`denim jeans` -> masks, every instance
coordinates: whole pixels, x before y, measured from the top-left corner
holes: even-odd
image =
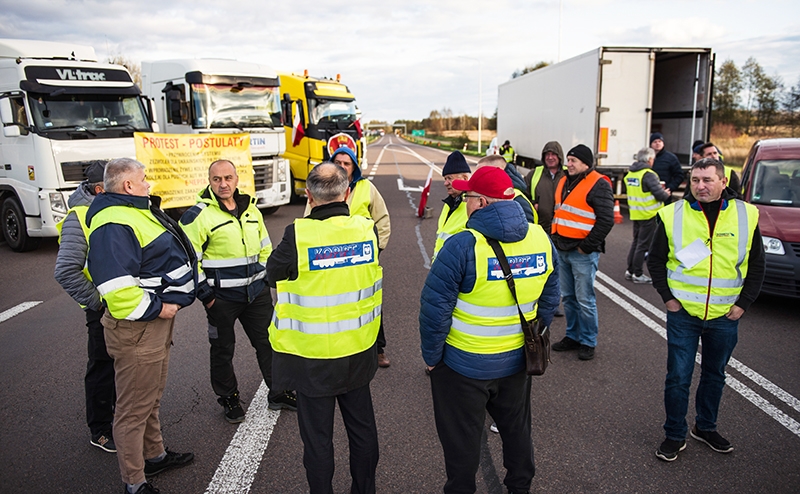
[[[559,279],[566,320],[566,336],[584,345],[596,348],[598,328],[598,319],[594,283],[599,261],[599,251],[583,255],[576,249],[568,251],[558,250],[560,266]]]
[[[732,321],[725,316],[705,321],[690,315],[682,308],[677,312],[667,312],[668,361],[664,395],[666,418],[664,427],[667,439],[680,440],[685,439],[688,429],[685,417],[688,409],[689,395],[698,345],[698,341],[702,341],[702,353],[701,374],[695,400],[697,415],[695,421],[698,431],[715,431],[719,406],[725,382],[725,368],[738,341],[738,321]]]

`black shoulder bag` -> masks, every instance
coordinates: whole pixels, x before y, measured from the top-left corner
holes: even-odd
[[[549,330],[547,326],[542,327],[538,318],[530,322],[526,320],[518,302],[513,275],[502,247],[497,240],[486,237],[488,243],[494,251],[502,270],[518,309],[521,326],[524,334],[526,361],[526,370],[528,375],[538,376],[543,375],[550,361],[550,351]]]

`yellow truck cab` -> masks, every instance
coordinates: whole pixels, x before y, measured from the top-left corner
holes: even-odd
[[[304,194],[305,182],[309,172],[315,165],[329,159],[331,151],[343,145],[350,147],[356,151],[356,155],[362,168],[366,165],[361,128],[358,119],[355,97],[346,86],[337,80],[308,77],[307,72],[302,75],[291,73],[279,73],[286,139],[286,149],[284,158],[290,162],[293,199]]]

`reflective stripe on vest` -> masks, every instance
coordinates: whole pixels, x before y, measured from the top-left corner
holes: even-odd
[[[738,200],[731,200],[720,210],[712,239],[704,212],[693,209],[686,201],[682,200],[659,211],[670,245],[670,249],[667,264],[667,280],[671,292],[689,314],[704,320],[717,318],[727,313],[738,298],[747,274],[749,253],[752,245],[752,236],[758,221],[758,210],[753,206]],[[699,239],[704,240],[711,254],[694,265],[688,268],[675,255]]]
[[[609,178],[592,169],[567,196],[562,204],[563,191],[567,181],[567,176],[562,177],[556,188],[555,195],[555,211],[550,232],[567,238],[582,239],[587,237],[595,224],[595,216],[594,211],[586,201],[586,197],[599,180],[605,180],[610,184]]]
[[[530,185],[530,190],[529,190],[532,201],[535,201],[536,197],[535,190],[542,176],[545,166],[536,166],[533,171],[533,174]]]
[[[514,199],[521,197],[529,204],[532,212],[533,218],[533,223],[538,224],[538,215],[536,210],[533,206],[533,204],[529,198],[520,190],[514,187]]]
[[[360,216],[335,216],[322,221],[305,218],[295,220],[295,246],[298,258],[298,276],[296,280],[277,281],[278,298],[269,331],[270,341],[274,351],[309,358],[332,359],[352,355],[366,350],[375,344],[379,327],[382,307],[382,271],[377,258],[377,242],[372,221]]]
[[[433,257],[434,261],[438,252],[442,247],[447,239],[451,236],[465,229],[468,217],[466,209],[466,202],[462,200],[454,211],[447,217],[450,209],[447,204],[444,205],[438,221],[437,236],[434,248]]]
[[[494,252],[483,235],[474,230],[467,229],[475,238],[475,263],[476,281],[473,290],[468,293],[459,293],[452,317],[452,324],[445,343],[463,351],[478,354],[494,354],[508,352],[522,347],[524,342],[517,308]],[[522,241],[511,243],[501,243],[513,273],[520,304],[527,321],[536,317],[538,299],[553,268],[552,249],[549,239],[540,226],[529,224],[528,232]]]
[[[643,189],[643,182],[644,176],[648,173],[656,174],[649,168],[644,168],[640,170],[629,172],[625,175],[625,178],[630,219],[635,221],[642,220],[646,220],[655,217],[657,211],[663,207],[664,203],[657,200],[651,191],[645,192]]]

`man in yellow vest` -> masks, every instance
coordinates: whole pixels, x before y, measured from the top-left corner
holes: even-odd
[[[438,221],[436,240],[433,255],[434,261],[438,252],[449,237],[463,230],[467,221],[466,204],[462,199],[462,192],[452,186],[453,180],[468,180],[471,174],[470,168],[462,153],[455,151],[448,156],[442,171],[442,175],[448,195],[443,201],[444,205]]]
[[[255,351],[261,373],[269,389],[268,404],[269,409],[296,409],[296,398],[292,392],[274,388],[272,382],[272,351],[269,341],[268,329],[273,309],[270,294],[265,278],[266,261],[272,250],[272,245],[260,211],[255,205],[256,199],[238,191],[239,178],[234,164],[227,160],[217,160],[211,164],[208,171],[209,185],[197,194],[198,203],[183,214],[180,224],[195,249],[198,260],[198,297],[205,307],[208,321],[208,334],[210,346],[210,371],[212,387],[224,409],[224,417],[230,423],[239,423],[245,420],[245,413],[240,402],[238,384],[233,365],[235,346],[235,321],[239,321]]]
[[[516,155],[514,148],[511,145],[509,140],[506,140],[500,148],[498,154],[503,157],[506,162],[511,164],[515,163]]]
[[[70,296],[84,308],[88,333],[88,361],[84,380],[86,405],[86,416],[91,435],[90,444],[108,452],[116,452],[112,429],[115,394],[113,359],[108,355],[101,320],[104,309],[99,293],[89,277],[86,265],[88,250],[88,227],[86,223],[86,216],[89,206],[97,195],[103,192],[103,177],[105,162],[96,160],[85,171],[86,178],[70,196],[68,202],[70,209],[63,221],[58,224],[60,244],[55,267],[55,278]]]
[[[518,309],[489,239],[497,241],[508,260],[515,283],[519,306],[528,321],[538,317],[543,325],[549,325],[559,300],[557,260],[554,247],[541,227],[527,222],[520,206],[513,199],[514,193],[511,181],[503,171],[493,167],[481,167],[466,181],[456,180],[452,187],[464,191],[469,218],[466,230],[452,236],[443,246],[427,277],[422,293],[419,319],[422,355],[430,374],[436,427],[444,453],[447,476],[444,492],[476,492],[475,476],[480,462],[481,440],[487,410],[495,421],[503,442],[503,465],[508,469],[504,482],[510,493],[529,492],[535,470],[531,437],[531,378],[526,373],[523,338]]]
[[[491,155],[482,158],[478,161],[476,169],[486,166],[491,166],[504,171],[511,181],[514,192],[514,200],[521,206],[528,222],[535,224],[538,222],[536,211],[529,197],[528,187],[523,176],[519,172],[514,164],[505,162],[500,155]]]
[[[654,286],[666,305],[668,352],[664,399],[666,418],[664,426],[666,438],[656,452],[657,458],[672,462],[686,446],[687,423],[686,416],[698,342],[702,342],[702,362],[700,379],[695,400],[697,414],[691,436],[717,452],[727,453],[733,450],[731,444],[717,432],[717,419],[725,378],[725,369],[738,339],[738,321],[759,294],[765,273],[765,261],[761,236],[758,227],[758,208],[737,199],[731,188],[726,188],[724,166],[719,160],[703,159],[692,165],[689,182],[691,192],[682,199],[660,210],[658,214],[659,222],[648,257],[648,266]]]
[[[160,197],[149,195],[150,184],[146,181],[145,166],[134,159],[121,158],[108,161],[104,175],[105,192],[94,199],[86,215],[89,228],[88,270],[107,309],[101,319],[108,353],[114,359],[116,398],[113,432],[121,475],[129,494],[157,492],[146,479],[167,470],[187,465],[195,459],[193,453],[178,453],[164,449],[159,416],[161,400],[166,384],[175,318],[178,311],[194,302],[197,277],[194,249],[176,222],[159,209]]]
[[[555,211],[551,228],[551,238],[558,252],[560,264],[560,284],[566,319],[566,336],[551,347],[555,351],[578,351],[579,360],[590,360],[594,358],[599,325],[594,284],[600,253],[604,251],[606,237],[614,225],[613,216],[614,199],[609,179],[595,171],[593,153],[586,145],[578,144],[567,153],[567,175],[561,179],[556,188],[555,197]]]
[[[372,493],[376,492],[375,473],[379,455],[377,432],[369,385],[378,367],[376,339],[381,319],[382,293],[382,270],[378,263],[378,234],[372,221],[359,215],[351,215],[346,200],[350,193],[347,176],[343,168],[327,162],[316,166],[308,175],[306,192],[311,210],[310,214],[286,227],[281,243],[274,249],[267,262],[268,285],[276,288],[277,300],[269,333],[273,351],[273,383],[279,389],[294,389],[297,393],[297,414],[300,435],[304,445],[304,463],[311,494],[330,493],[334,470],[333,425],[334,407],[338,403],[349,438],[351,483],[351,493]]]
[[[646,147],[637,152],[637,161],[630,166],[629,171],[625,176],[629,214],[633,224],[633,239],[627,258],[627,269],[625,273],[625,279],[637,284],[647,284],[652,282],[651,278],[643,273],[644,258],[652,240],[656,224],[656,213],[670,200],[670,190],[663,188],[656,173],[652,169],[656,153],[652,148]]]
[[[344,146],[337,149],[332,155],[330,161],[344,168],[348,175],[350,193],[347,200],[351,215],[358,215],[373,220],[378,231],[379,249],[381,252],[387,247],[391,231],[389,212],[384,200],[377,188],[367,178],[362,176],[361,170],[357,163],[356,155],[352,149]],[[390,362],[385,352],[386,341],[382,319],[381,326],[377,337],[378,347],[378,363],[380,367],[385,368],[390,366]],[[309,214],[311,206],[307,205],[305,215]]]

